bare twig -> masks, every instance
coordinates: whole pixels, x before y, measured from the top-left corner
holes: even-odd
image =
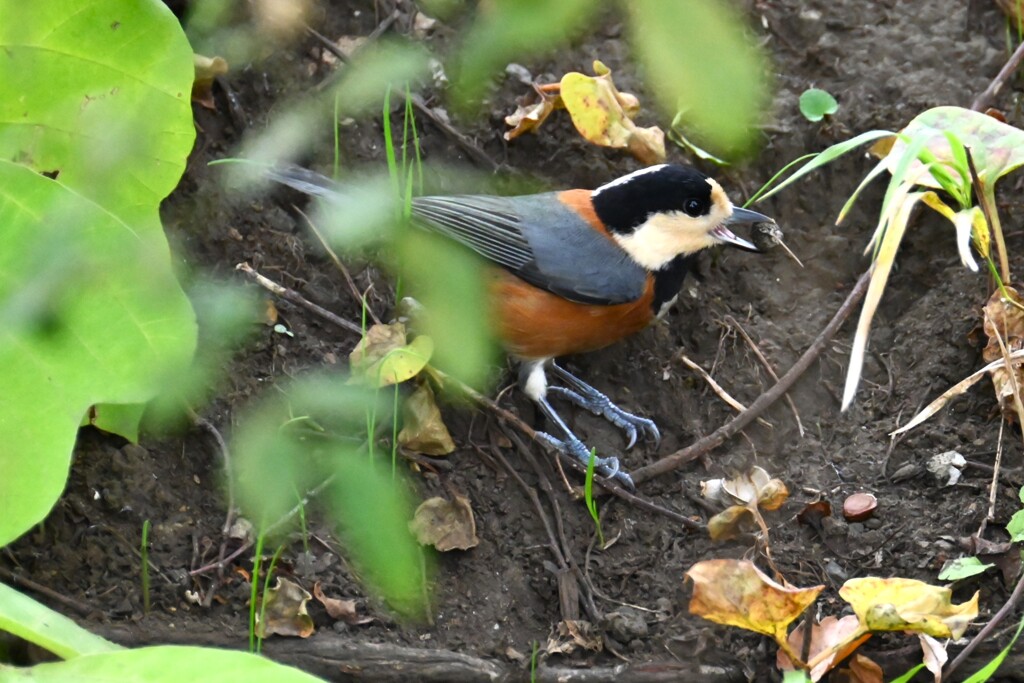
[[[994,99],[1000,92],[1011,75],[1016,71],[1024,57],[1024,43],[1021,43],[1012,54],[993,80],[989,85],[974,101],[971,106],[972,110],[980,112],[989,107]]]
[[[714,393],[737,412],[742,413],[748,408],[734,398],[712,378],[710,374],[706,371],[698,364],[681,352],[678,354],[681,361],[688,367],[695,372],[707,383]],[[773,428],[772,424],[762,418],[758,417],[757,420],[760,424],[769,428]]]
[[[1024,574],[1022,574],[1009,599],[992,618],[974,637],[968,644],[946,668],[943,673],[943,679],[950,679],[953,673],[969,656],[978,646],[986,640],[1004,619],[1012,613],[1024,592]]]
[[[773,381],[778,382],[779,378],[772,365],[763,354],[758,346],[734,317],[728,314],[724,319],[726,323],[734,328],[744,339]],[[801,437],[805,436],[805,431],[797,409],[792,399],[787,393],[784,397],[792,412]]]
[[[776,384],[752,403],[749,409],[704,438],[657,461],[632,473],[634,482],[639,483],[674,470],[714,449],[736,434],[785,394],[820,355],[864,295],[870,280],[870,270],[862,275],[833,318],[799,359]]]
[[[369,305],[366,295],[361,294],[352,277],[348,269],[331,247],[314,223],[304,212],[296,207],[292,207],[303,217],[309,228],[317,238],[338,270],[341,272],[353,296],[356,300],[366,311],[376,324],[381,324],[381,320]]]
[[[246,274],[258,284],[276,295],[299,305],[343,328],[362,336],[363,332],[360,326],[346,320],[310,301],[294,290],[285,287],[267,278],[256,271],[247,263],[236,264],[236,269]]]

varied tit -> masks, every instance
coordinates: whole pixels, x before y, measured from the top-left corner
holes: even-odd
[[[555,426],[558,436],[538,432],[539,438],[587,464],[591,453],[548,402],[549,395],[562,397],[603,417],[626,433],[631,448],[639,431],[656,441],[661,437],[653,421],[622,410],[606,396],[553,362],[559,356],[597,350],[639,331],[664,314],[675,300],[700,250],[722,244],[756,252],[758,247],[732,233],[732,226],[775,221],[761,214],[733,206],[720,184],[692,167],[665,163],[631,173],[593,190],[581,189],[510,197],[479,195],[417,197],[411,201],[411,217],[416,225],[443,235],[469,247],[492,265],[489,287],[499,337],[509,354],[520,360],[519,384]],[[325,177],[297,167],[269,168],[268,177],[305,193],[330,198],[338,195],[341,187]],[[619,468],[618,457],[596,458],[597,471],[632,487],[632,479]],[[549,386],[548,371],[565,386]]]

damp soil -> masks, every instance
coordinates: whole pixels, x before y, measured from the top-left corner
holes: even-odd
[[[464,494],[475,512],[480,544],[438,556],[430,622],[399,624],[359,586],[324,519],[311,519],[308,551],[297,538],[284,552],[282,570],[308,589],[319,581],[330,594],[354,598],[371,622],[348,627],[311,605],[318,632],[308,639],[270,638],[265,653],[334,680],[529,680],[531,643],[540,644],[540,679],[589,680],[775,680],[775,648],[763,638],[689,616],[683,573],[698,560],[757,556],[753,536],[716,544],[678,521],[613,497],[600,502],[608,549],[595,549],[594,528],[584,504],[570,494],[547,452],[534,445],[537,467],[510,445],[494,416],[450,405],[444,413],[459,448],[436,466],[413,474],[418,496]],[[1002,543],[1024,476],[1020,435],[1015,427],[1003,432],[991,386],[984,381],[908,436],[894,442],[887,435],[927,402],[983,364],[973,336],[990,284],[961,266],[949,225],[922,213],[909,232],[875,323],[861,387],[853,407],[841,413],[839,403],[852,335],[851,319],[789,393],[793,407],[778,401],[755,423],[701,459],[640,485],[638,495],[697,521],[715,513],[700,501],[700,481],[759,465],[786,483],[792,495],[781,509],[767,514],[772,559],[794,585],[826,585],[820,604],[824,615],[843,610],[836,591],[845,579],[870,575],[911,577],[934,583],[944,561],[968,552],[964,545],[987,519],[994,454],[1001,449],[1003,469],[984,539]],[[81,434],[66,492],[46,522],[4,552],[0,566],[33,584],[32,595],[125,644],[172,642],[246,648],[251,553],[239,555],[223,572],[190,573],[238,547],[225,536],[220,450],[209,428],[185,428],[170,436],[144,435],[138,446],[87,429]],[[705,256],[666,320],[607,350],[565,360],[564,364],[628,409],[655,419],[664,438],[622,454],[624,467],[636,470],[714,431],[735,414],[680,360],[684,355],[707,370],[738,400],[749,405],[774,383],[737,329],[742,328],[781,375],[822,331],[868,265],[862,253],[877,217],[882,189],[869,189],[842,228],[832,221],[873,161],[855,153],[758,207],[778,220],[803,269],[778,250],[759,256],[731,250]],[[742,3],[772,60],[776,91],[755,159],[728,170],[705,167],[736,197],[746,197],[786,162],[867,129],[897,129],[916,113],[943,103],[969,106],[1007,59],[1005,20],[993,3],[954,0],[846,2],[759,0]],[[286,193],[241,199],[225,191],[209,161],[235,154],[244,134],[261,130],[282,108],[329,76],[315,41],[308,38],[228,74],[215,111],[196,107],[198,140],[180,188],[165,202],[164,219],[185,271],[242,282],[234,267],[242,261],[343,317],[359,321],[358,307],[338,272],[312,239]],[[249,401],[300,372],[343,364],[358,338],[290,302],[275,301],[289,336],[261,324],[231,359],[200,416],[227,438]],[[511,77],[500,83],[480,114],[451,123],[501,168],[549,188],[592,187],[640,167],[628,156],[586,145],[561,117],[511,144],[502,141],[502,119],[526,87]],[[608,18],[580,44],[525,66],[539,79],[587,67],[597,57],[612,68],[622,89],[645,93],[619,24]],[[386,13],[372,2],[336,2],[316,16],[317,30],[330,37],[369,35]],[[1007,602],[1020,567],[1010,559],[998,558],[1002,566],[956,586],[957,601],[979,590],[982,624]],[[838,511],[847,495],[862,490],[878,497],[879,511],[867,522],[833,520],[817,531],[796,517],[810,501],[826,500]],[[348,164],[379,168],[384,163],[381,121],[372,117],[343,128],[341,155]],[[426,161],[492,174],[442,129],[420,118],[420,141]],[[1011,175],[998,195],[1014,271],[1024,270],[1019,179]],[[910,637],[875,638],[864,647],[892,678],[921,659]],[[622,449],[622,435],[584,411],[563,407],[581,437],[604,453]],[[815,85],[836,94],[842,107],[830,122],[810,124],[797,111],[798,94]],[[394,288],[374,266],[353,262],[352,275],[378,312],[388,315]],[[601,652],[567,645],[562,653],[544,654],[565,619],[590,621]],[[924,467],[930,456],[953,449],[968,460],[958,484],[943,486]],[[138,549],[143,520],[151,520],[152,610],[142,611]],[[500,393],[499,404],[541,426],[527,400],[515,389]],[[975,669],[1008,641],[1010,618],[963,671]],[[326,122],[309,165],[329,169],[333,134]],[[1021,124],[1014,81],[996,100],[1014,124]],[[441,53],[453,41],[454,30],[441,25],[426,41]],[[574,580],[560,568],[538,508],[543,510]],[[494,447],[514,465],[538,503],[498,463]],[[1005,680],[1024,680],[1024,669],[1012,661],[1001,672]],[[390,32],[410,29],[404,2]],[[588,584],[594,588],[576,601],[565,587]],[[514,381],[507,371],[492,396]],[[671,160],[689,161],[680,149],[670,149]]]

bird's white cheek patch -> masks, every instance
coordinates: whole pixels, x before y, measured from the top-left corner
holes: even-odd
[[[614,236],[619,244],[635,261],[648,270],[659,270],[676,257],[683,254],[692,254],[713,245],[714,240],[708,237],[708,228],[697,220],[681,214],[660,213],[653,215],[630,234]]]

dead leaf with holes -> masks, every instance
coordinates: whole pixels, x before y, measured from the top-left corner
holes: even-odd
[[[564,108],[560,96],[541,87],[535,87],[535,92],[521,98],[517,101],[518,105],[516,111],[505,117],[505,123],[513,128],[503,134],[504,139],[510,141],[525,133],[536,131],[556,109]]]
[[[376,387],[383,387],[403,382],[417,375],[429,362],[434,346],[431,337],[420,335],[410,343],[406,343],[406,330],[402,322],[389,325],[377,324],[369,328],[363,338],[349,355],[350,364],[353,374],[351,382],[363,382]]]
[[[847,581],[839,590],[840,597],[850,604],[865,630],[876,631],[911,631],[925,634],[938,638],[960,638],[972,620],[978,617],[979,592],[975,593],[970,601],[955,606],[952,602],[952,591],[948,588],[933,586],[914,579],[865,577]]]
[[[279,635],[305,638],[311,635],[315,629],[313,622],[307,611],[307,602],[313,597],[299,585],[287,579],[279,577],[274,586],[265,592],[261,606],[256,610],[256,632],[259,637],[264,638],[270,635]]]
[[[788,626],[812,604],[824,587],[799,588],[781,585],[766,575],[750,561],[718,559],[698,562],[684,575],[693,582],[694,588],[689,607],[690,613],[721,624],[731,625],[771,636],[783,645],[786,641]]]
[[[603,650],[603,641],[590,622],[581,620],[564,620],[557,625],[557,635],[550,636],[545,647],[545,654],[569,654],[581,648],[593,652],[599,652]]]
[[[325,595],[322,588],[321,582],[317,581],[313,587],[313,597],[322,604],[331,618],[337,620],[342,621],[350,625],[361,625],[373,622],[373,617],[366,615],[358,615],[357,601],[350,599],[331,598]]]
[[[421,545],[432,545],[440,552],[455,550],[467,550],[478,545],[474,516],[469,499],[460,495],[455,495],[454,500],[450,501],[440,497],[436,497],[426,500],[418,507],[410,524],[410,529]]]
[[[788,499],[788,489],[780,479],[771,477],[767,471],[756,466],[747,472],[728,479],[723,478],[708,480],[701,483],[702,495],[710,501],[721,504],[732,504],[725,510],[708,521],[708,532],[712,540],[719,541],[728,540],[753,530],[753,522],[766,533],[767,529],[759,509],[776,510]]]
[[[1015,287],[1005,286],[1005,293],[997,289],[983,308],[983,329],[988,341],[982,352],[983,360],[990,362],[1004,358],[1003,345],[1007,354],[1024,348],[1024,303]],[[1020,420],[1019,407],[1024,413],[1024,406],[1018,406],[1014,391],[1015,387],[1018,393],[1024,389],[1024,366],[1016,364],[1012,373],[1002,364],[989,372],[1001,410],[1005,419],[1011,422]]]
[[[415,452],[433,456],[447,455],[455,450],[455,444],[443,420],[433,392],[429,384],[423,382],[405,402],[403,408],[403,427],[398,436],[398,442],[404,447]]]

